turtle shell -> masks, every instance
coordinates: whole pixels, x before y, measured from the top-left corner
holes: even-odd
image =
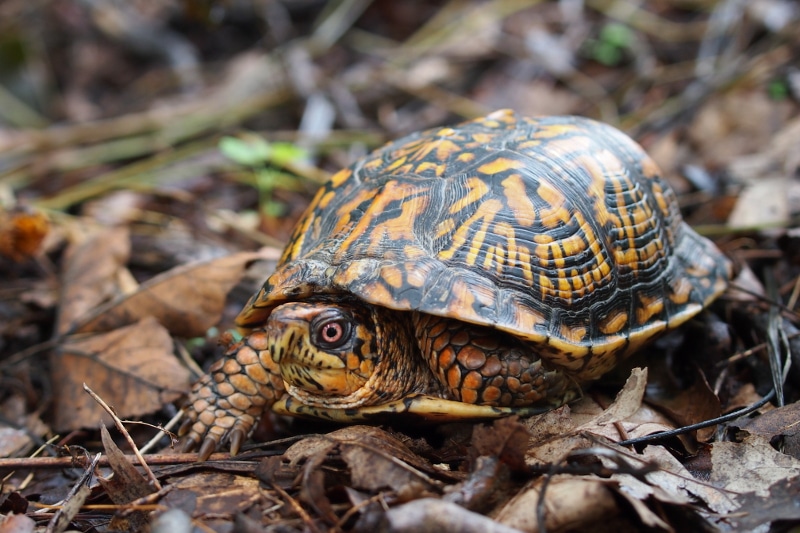
[[[298,224],[276,270],[236,320],[243,329],[263,325],[272,308],[284,302],[337,294],[399,311],[415,311],[454,318],[508,332],[532,344],[541,357],[582,381],[596,378],[651,338],[686,321],[725,290],[731,265],[716,247],[684,223],[674,194],[657,167],[640,146],[615,128],[586,118],[567,116],[525,118],[505,110],[460,125],[417,133],[391,143],[334,175],[319,191]]]

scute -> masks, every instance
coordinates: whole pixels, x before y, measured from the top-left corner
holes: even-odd
[[[591,120],[574,117],[521,118],[506,110],[459,126],[418,133],[392,143],[344,171],[319,191],[295,232],[278,268],[240,315],[237,323],[244,328],[261,324],[276,304],[316,294],[344,294],[392,309],[419,311],[501,329],[534,344],[552,364],[568,369],[579,379],[593,379],[613,367],[617,360],[653,336],[690,318],[726,288],[730,265],[708,240],[696,234],[681,219],[675,197],[641,147],[613,128]]]

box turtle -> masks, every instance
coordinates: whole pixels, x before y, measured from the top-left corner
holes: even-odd
[[[575,398],[579,384],[598,378],[645,343],[688,320],[725,290],[731,265],[721,252],[682,221],[675,195],[650,157],[631,139],[613,127],[585,118],[569,116],[525,118],[505,109],[460,125],[426,131],[396,140],[334,175],[319,191],[297,225],[276,269],[237,317],[237,325],[248,333],[193,387],[183,430],[185,451],[200,445],[203,458],[228,440],[233,454],[266,410],[346,422],[402,412],[434,419],[472,419],[541,412]]]

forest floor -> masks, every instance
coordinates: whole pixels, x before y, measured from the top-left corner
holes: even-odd
[[[781,531],[800,524],[800,354],[798,300],[800,293],[800,30],[800,8],[791,0],[466,0],[403,2],[382,0],[207,2],[62,0],[51,2],[2,1],[0,11],[0,531],[434,531]],[[336,172],[392,139],[427,128],[452,125],[507,107],[522,115],[583,115],[617,126],[645,148],[675,191],[685,220],[733,260],[735,276],[726,292],[698,318],[643,350],[627,367],[585,389],[583,399],[542,415],[477,423],[405,424],[335,426],[268,415],[237,457],[219,449],[205,463],[173,446],[181,407],[192,384],[220,356],[236,315],[266,279],[317,188]],[[619,442],[710,421],[712,425],[629,446]]]

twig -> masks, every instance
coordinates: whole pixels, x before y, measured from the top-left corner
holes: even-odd
[[[108,405],[84,383],[83,388],[112,418],[117,428],[122,434],[132,449],[136,458],[145,471],[145,473],[153,487],[157,490],[162,490],[160,483],[150,468],[133,440],[121,421],[112,408]]]
[[[4,471],[28,469],[61,469],[75,467],[75,460],[71,457],[46,457],[34,458],[26,457],[24,458],[0,458],[0,471]],[[170,466],[197,463],[197,453],[186,453],[184,454],[156,454],[144,456],[148,464],[160,466]],[[239,456],[235,459],[231,458],[228,452],[220,452],[212,455],[207,462],[222,461],[240,466],[242,471],[254,470],[257,464],[242,458],[245,456]],[[108,459],[104,456],[99,459],[98,466],[104,467],[109,466]],[[136,456],[126,455],[132,461]]]
[[[90,479],[99,461],[102,454],[98,453],[72,488],[63,501],[63,506],[55,512],[46,529],[46,533],[53,533],[63,531],[66,527],[71,519],[67,515],[72,507],[66,504],[80,492],[82,487],[87,486]],[[85,494],[88,495],[88,486]],[[65,519],[67,523],[63,523]]]

